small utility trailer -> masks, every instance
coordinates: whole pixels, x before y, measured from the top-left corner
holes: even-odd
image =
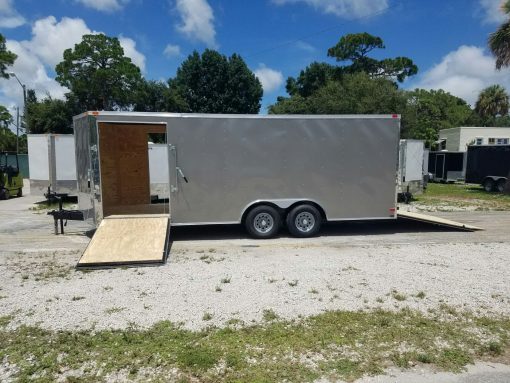
[[[401,201],[409,202],[413,195],[421,195],[426,187],[427,181],[425,165],[425,148],[423,140],[401,139],[399,147],[398,189],[398,196]],[[428,159],[428,152],[427,154],[427,161]]]
[[[248,232],[257,239],[274,237],[284,225],[293,236],[305,237],[317,234],[323,221],[397,219],[396,198],[400,115],[287,115],[283,116],[179,114],[168,113],[108,112],[87,112],[74,118],[79,208],[86,219],[92,219],[98,228],[79,265],[118,264],[115,254],[123,254],[141,246],[148,250],[140,251],[140,258],[132,257],[129,262],[160,262],[167,249],[153,246],[156,237],[160,243],[167,247],[170,226],[228,224],[244,224]],[[166,133],[167,163],[161,165],[168,169],[170,197],[154,202],[150,197],[150,175],[147,136]],[[112,237],[112,227],[118,234]]]
[[[510,145],[473,145],[468,147],[467,155],[466,176],[465,183],[474,183],[482,185],[487,192],[495,191],[503,192],[510,173]]]
[[[463,180],[465,176],[466,162],[466,152],[436,151],[434,152],[430,151],[428,159],[428,170],[432,175],[431,180],[437,182],[453,182]]]
[[[72,134],[28,134],[27,139],[30,176],[30,194],[42,196],[48,194],[49,188],[53,193],[75,195],[77,190],[76,181],[75,150],[74,139]]]

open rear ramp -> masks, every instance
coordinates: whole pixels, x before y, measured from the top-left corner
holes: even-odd
[[[483,230],[482,228],[450,220],[438,217],[412,212],[398,211],[397,216],[399,218],[407,219],[412,220],[433,224],[441,226],[455,228],[461,230],[470,231],[474,231]]]
[[[106,267],[139,264],[156,264],[165,262],[168,254],[169,238],[169,215],[119,215],[117,216],[110,216],[102,220],[87,248],[77,264],[77,268]]]

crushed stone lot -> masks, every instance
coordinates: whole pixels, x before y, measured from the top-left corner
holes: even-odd
[[[74,267],[89,240],[85,233],[88,228],[84,223],[70,222],[65,236],[54,236],[51,217],[27,209],[36,197],[24,197],[2,202],[2,222],[0,240],[0,316],[11,316],[10,329],[23,324],[36,325],[48,329],[122,329],[132,326],[144,328],[166,319],[189,329],[199,329],[213,325],[222,326],[234,319],[249,324],[263,321],[268,311],[284,319],[300,318],[330,310],[369,310],[379,308],[396,311],[406,307],[424,312],[446,305],[480,314],[510,315],[510,221],[508,212],[475,212],[449,213],[442,216],[485,227],[487,231],[471,233],[447,230],[416,223],[405,222],[336,224],[326,227],[321,237],[303,240],[286,237],[262,241],[248,239],[240,227],[209,227],[172,230],[173,242],[168,262],[161,266],[78,271]]]

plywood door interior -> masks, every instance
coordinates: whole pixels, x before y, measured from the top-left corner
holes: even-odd
[[[115,123],[99,123],[99,138],[101,181],[103,212],[105,217],[114,214],[129,214],[164,213],[166,206],[155,206],[150,204],[150,188],[148,154],[148,133],[166,133],[166,125],[123,124]]]

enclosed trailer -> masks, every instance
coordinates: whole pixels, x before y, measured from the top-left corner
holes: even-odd
[[[296,236],[314,235],[324,221],[395,219],[400,115],[351,115],[339,116],[317,115],[308,116],[296,115],[222,115],[116,112],[90,112],[74,117],[79,205],[86,219],[93,219],[97,225],[119,225],[118,216],[128,217],[133,228],[133,217],[168,217],[171,226],[244,223],[253,236],[263,238],[274,236],[283,224]],[[170,198],[156,203],[150,198],[150,174],[147,136],[166,133]]]
[[[510,145],[473,145],[468,147],[467,156],[466,175],[465,179],[466,183],[475,183],[483,185],[486,191],[497,191],[502,192],[510,174]]]
[[[418,140],[405,139],[400,140],[399,151],[399,162],[398,185],[398,189],[399,195],[418,195],[423,193],[425,185],[425,178],[426,172],[424,168],[425,149],[423,140]]]
[[[438,182],[453,182],[465,179],[466,152],[460,152],[438,151],[432,152],[431,150],[428,157],[428,170],[431,175],[432,173],[432,180]]]
[[[72,134],[29,134],[27,137],[30,177],[30,193],[33,195],[44,195],[48,190],[48,186],[53,191],[59,193],[75,194],[77,190],[75,158],[75,149],[74,138]]]

